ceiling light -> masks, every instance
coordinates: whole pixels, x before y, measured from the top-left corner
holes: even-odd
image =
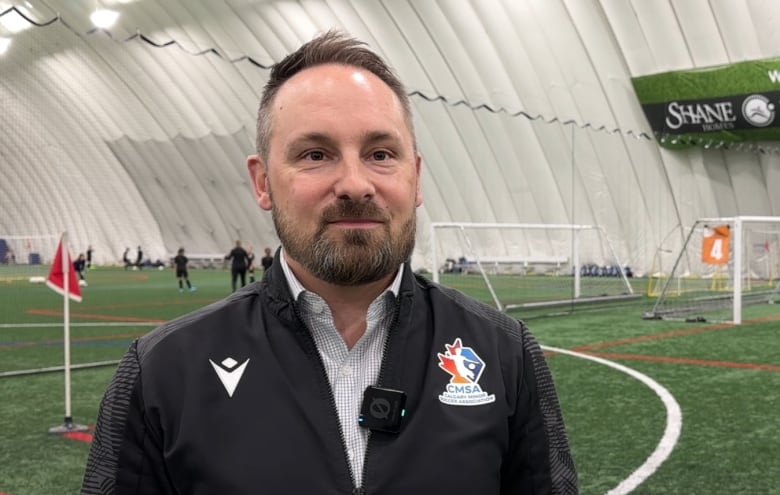
[[[105,29],[112,27],[119,17],[119,13],[115,11],[106,9],[98,9],[91,14],[90,18],[94,26],[98,28]]]
[[[1,37],[0,38],[0,55],[5,54],[8,49],[11,43],[11,38]]]
[[[33,25],[20,14],[21,11],[25,15],[29,15],[29,12],[23,7],[19,6],[15,6],[6,12],[7,13],[0,18],[0,24],[13,34],[30,28]]]

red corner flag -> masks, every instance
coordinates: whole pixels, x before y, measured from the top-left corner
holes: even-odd
[[[46,284],[48,287],[62,295],[65,295],[65,277],[63,263],[63,256],[67,257],[68,294],[68,298],[80,303],[82,299],[80,288],[74,267],[69,253],[63,253],[63,243],[61,238],[60,240],[47,279]]]

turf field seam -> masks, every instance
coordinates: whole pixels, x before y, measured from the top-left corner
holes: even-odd
[[[71,343],[91,342],[117,340],[129,340],[140,337],[146,333],[135,333],[106,335],[74,338],[69,339]],[[50,340],[38,341],[21,341],[17,342],[0,344],[0,349],[8,349],[20,347],[29,347],[41,345],[42,346],[59,345],[64,343],[64,339],[48,339]]]
[[[748,363],[714,360],[708,360],[667,356],[661,356],[623,353],[607,353],[601,352],[595,353],[589,352],[586,354],[612,359],[629,360],[670,363],[678,364],[715,367],[745,369],[767,371],[780,372],[780,365]]]
[[[115,316],[100,314],[90,313],[70,312],[70,318],[80,318],[103,321],[110,321],[114,322],[119,321],[140,322],[154,324],[160,324],[164,323],[164,320],[143,318],[128,316]],[[40,316],[53,316],[62,317],[64,313],[60,310],[38,309],[29,309],[26,313],[31,315]]]
[[[25,376],[47,373],[65,371],[65,365],[42,368],[8,371],[4,372],[0,372],[0,378],[7,378]],[[105,361],[85,363],[73,364],[69,365],[71,370],[88,369],[101,367],[114,366],[119,364],[120,360],[112,360],[110,361]]]
[[[143,322],[126,322],[119,321],[115,322],[70,322],[70,328],[89,327],[131,327],[140,326],[147,327],[160,324],[159,321]],[[63,323],[59,322],[57,323],[0,323],[0,330],[6,329],[33,328],[63,328]]]
[[[713,331],[727,329],[734,327],[736,325],[726,323],[671,331],[657,334],[645,335],[589,344],[574,347],[573,350],[583,352],[606,348],[643,342],[655,341],[664,339]]]
[[[690,328],[655,334],[632,337],[603,342],[582,345],[574,347],[572,350],[583,352],[617,346],[658,340],[719,330],[739,328],[747,324],[753,324],[766,322],[780,320],[780,315],[769,315],[769,316],[747,320],[743,321],[742,325],[737,325],[730,323],[722,323]]]

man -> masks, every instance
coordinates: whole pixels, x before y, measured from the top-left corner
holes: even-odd
[[[125,251],[123,253],[123,257],[124,269],[127,270],[129,266],[134,266],[129,257],[130,248],[126,247]]]
[[[421,204],[420,179],[421,160],[416,150],[410,107],[404,88],[380,58],[357,41],[330,31],[305,45],[272,68],[258,111],[257,153],[247,160],[258,205],[271,213],[282,246],[264,279],[213,305],[169,323],[135,342],[124,357],[103,401],[81,493],[203,494],[207,493],[374,494],[567,494],[577,492],[577,481],[553,383],[541,351],[525,325],[454,290],[442,288],[413,273],[408,263],[413,248],[417,207]]]
[[[140,245],[137,248],[135,267],[139,268],[137,269],[142,269],[143,267],[143,251]]]
[[[271,248],[267,247],[264,250],[264,255],[261,259],[261,264],[263,268],[264,273],[268,271],[273,263],[273,257],[272,253]]]
[[[247,272],[249,275],[249,283],[254,283],[256,279],[255,278],[255,265],[254,261],[255,259],[255,255],[252,247],[248,246],[246,250],[247,252],[247,259],[248,261]]]
[[[240,278],[240,287],[244,287],[246,284],[246,275],[250,262],[249,254],[242,246],[241,240],[235,240],[235,247],[225,256],[225,260],[231,260],[231,281],[233,293],[238,288],[237,283]]]

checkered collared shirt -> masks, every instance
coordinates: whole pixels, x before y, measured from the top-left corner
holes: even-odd
[[[393,318],[394,302],[399,290],[403,271],[401,266],[391,285],[370,304],[366,317],[367,327],[365,332],[350,350],[336,328],[328,305],[320,296],[304,288],[287,264],[282,250],[280,258],[287,283],[298,305],[300,315],[311,333],[324,365],[335,401],[350,464],[357,486],[361,486],[364,460],[368,439],[368,430],[358,425],[359,410],[365,388],[377,382],[380,370],[386,338]]]

